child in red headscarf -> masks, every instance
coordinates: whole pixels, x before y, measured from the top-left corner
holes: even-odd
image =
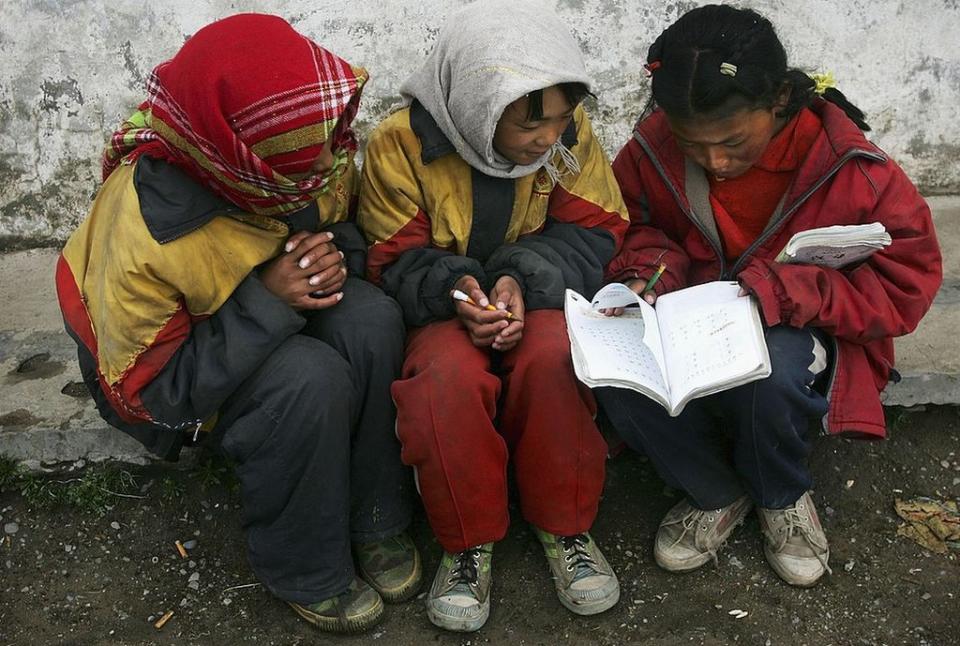
[[[103,417],[169,460],[208,430],[222,451],[238,464],[250,563],[265,586],[320,629],[351,633],[371,626],[383,614],[382,600],[402,600],[415,593],[420,576],[419,554],[403,532],[409,523],[408,472],[400,462],[389,389],[402,361],[404,334],[399,306],[377,288],[348,274],[364,271],[364,241],[348,218],[357,175],[353,160],[356,143],[350,128],[367,74],[323,49],[274,16],[247,14],[221,20],[198,31],[171,60],[156,67],[149,81],[147,99],[113,137],[104,157],[104,182],[89,215],[67,242],[57,267],[57,289],[67,329],[77,343],[82,373]]]

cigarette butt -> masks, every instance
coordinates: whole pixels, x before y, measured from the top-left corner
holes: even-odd
[[[161,618],[157,620],[154,624],[155,629],[160,630],[169,620],[174,614],[174,610],[170,610],[165,613]]]
[[[188,553],[179,540],[175,540],[175,546],[181,557],[185,559],[188,558]]]

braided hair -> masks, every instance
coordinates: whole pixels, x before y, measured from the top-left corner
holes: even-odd
[[[772,108],[785,90],[789,90],[788,102],[776,116],[790,119],[817,97],[815,81],[801,70],[788,67],[786,53],[770,21],[751,9],[739,9],[724,5],[707,5],[689,11],[661,33],[648,51],[647,67],[652,77],[652,96],[646,112],[655,104],[674,118],[690,118],[700,116],[723,117],[743,109]],[[864,114],[837,89],[828,87],[821,96],[841,108],[862,130],[869,130]]]

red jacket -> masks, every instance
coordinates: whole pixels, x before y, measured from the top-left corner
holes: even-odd
[[[758,239],[735,261],[725,261],[712,217],[699,217],[691,207],[692,192],[686,181],[688,162],[674,140],[663,113],[658,111],[638,123],[633,136],[612,164],[632,220],[621,252],[607,267],[609,281],[648,277],[661,261],[668,266],[656,288],[661,293],[713,280],[734,278],[757,298],[767,326],[819,327],[836,340],[834,367],[828,394],[830,409],[823,423],[826,432],[885,436],[884,416],[879,394],[889,380],[894,362],[893,337],[912,332],[928,309],[942,281],[941,255],[927,204],[899,166],[868,140],[840,109],[820,99],[812,107],[824,126],[798,171],[781,209]],[[838,270],[812,265],[774,263],[774,259],[795,232],[829,225],[871,223],[882,221],[894,242],[859,265]]]

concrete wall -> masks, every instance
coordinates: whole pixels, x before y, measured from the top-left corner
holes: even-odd
[[[298,29],[350,61],[368,67],[372,74],[357,125],[362,136],[391,109],[398,85],[425,57],[446,13],[464,2],[435,0],[170,0],[153,4],[130,0],[1,0],[0,5],[0,249],[62,241],[84,215],[99,178],[99,155],[106,137],[142,100],[145,77],[154,65],[170,57],[191,33],[210,21],[241,11],[273,12],[289,19]],[[844,91],[868,113],[875,142],[894,156],[925,192],[956,192],[960,187],[960,8],[958,0],[806,0],[799,2],[756,0],[749,4],[774,20],[794,64],[809,70],[832,70]],[[601,102],[594,121],[607,150],[613,154],[625,140],[646,96],[646,81],[640,66],[649,44],[664,27],[700,1],[654,2],[639,0],[552,0],[580,40]]]

